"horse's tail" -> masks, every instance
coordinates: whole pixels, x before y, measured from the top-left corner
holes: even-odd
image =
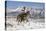
[[[21,16],[17,16],[17,21],[19,22],[21,18],[19,17]]]

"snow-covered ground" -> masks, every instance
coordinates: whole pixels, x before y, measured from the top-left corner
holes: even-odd
[[[23,23],[23,22],[19,24],[16,22],[16,18],[14,17],[8,17],[10,18],[6,17],[6,21],[7,27],[6,26],[7,31],[11,31],[22,30],[34,29],[45,28],[45,20],[43,19],[35,19],[31,18],[27,19],[30,20],[26,23]]]
[[[25,23],[23,22],[18,24],[18,22],[16,21],[16,16],[24,11],[21,11],[23,9],[23,7],[18,7],[17,9],[11,10],[10,11],[7,9],[6,25],[7,24],[6,30],[7,29],[7,31],[16,31],[16,30],[29,30],[29,29],[40,29],[40,28],[45,28],[45,19],[44,18],[40,18],[38,19],[38,18],[35,18],[35,17],[38,17],[41,16],[44,17],[43,15],[44,15],[44,12],[43,12],[44,10],[41,12],[41,10],[35,10],[35,9],[33,9],[31,10],[31,8],[27,9],[27,6],[25,12],[28,10],[30,11],[31,17],[34,17],[34,18],[28,18],[29,21],[28,22],[25,22]],[[15,17],[14,17],[15,16]],[[34,18],[35,18],[35,19]]]

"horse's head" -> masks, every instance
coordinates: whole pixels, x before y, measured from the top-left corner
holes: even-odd
[[[30,15],[30,11],[25,12],[29,15]]]

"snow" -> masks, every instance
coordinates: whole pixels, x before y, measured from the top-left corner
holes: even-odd
[[[9,17],[8,19],[8,16],[6,20],[8,21],[6,21],[7,27],[7,31],[12,31],[19,30],[23,30],[34,29],[45,28],[45,23],[44,19],[35,19],[29,18],[28,20],[30,21],[23,23],[25,22],[19,23],[19,26],[18,23],[16,20],[17,19],[13,17]],[[12,25],[13,25],[13,27],[9,25],[8,27],[8,23]]]
[[[15,15],[16,15],[24,11],[21,11],[23,9],[23,7],[18,7],[17,9],[14,10],[7,11],[9,13],[8,15],[10,15],[10,16],[8,16],[6,17],[6,24],[7,24],[6,30],[7,29],[7,31],[16,31],[16,30],[29,30],[29,29],[40,29],[40,28],[45,28],[45,19],[43,18],[38,19],[38,18],[35,19],[34,18],[28,18],[29,21],[24,23],[24,22],[22,22],[18,24],[18,22],[16,21],[16,16]],[[32,10],[30,8],[25,10],[25,11],[30,10],[30,13],[32,17],[35,16],[36,14],[39,14],[40,12],[42,13],[43,16],[43,12],[41,12],[41,10],[34,10],[34,9]],[[14,16],[11,15],[14,15]],[[39,15],[38,15],[39,18]],[[33,13],[35,13],[33,14]],[[10,14],[11,13],[11,14]],[[41,14],[40,14],[41,15]],[[15,17],[14,16],[15,16]],[[36,17],[37,17],[37,16]]]

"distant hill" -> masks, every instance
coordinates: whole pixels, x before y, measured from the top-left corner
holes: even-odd
[[[28,7],[26,7],[26,11],[29,10],[31,15],[31,17],[36,17],[34,16],[39,17],[37,16],[41,17],[44,17],[45,15],[45,10],[39,9],[35,9]],[[7,16],[16,16],[21,13],[24,11],[22,11],[23,7],[18,7],[18,8],[7,13]]]

